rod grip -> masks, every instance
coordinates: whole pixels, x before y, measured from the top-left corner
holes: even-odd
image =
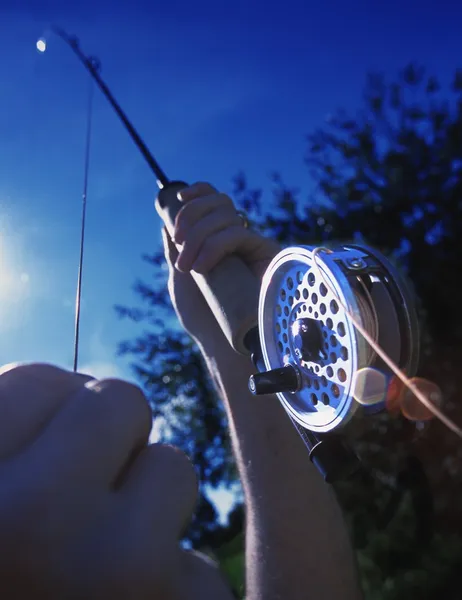
[[[249,355],[250,351],[245,345],[244,340],[247,334],[258,322],[258,303],[260,288],[259,281],[239,256],[235,255],[226,257],[205,275],[192,271],[191,275],[199,288],[227,339],[234,350],[243,355]],[[176,216],[183,205],[177,196],[178,192],[189,185],[180,181],[173,181],[159,191],[156,201],[156,208],[164,223],[169,235],[173,237]]]

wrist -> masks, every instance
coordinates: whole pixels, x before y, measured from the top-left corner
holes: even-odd
[[[212,358],[219,361],[233,359],[241,356],[232,348],[220,327],[208,329],[206,333],[199,336],[193,336],[193,338],[205,358]]]
[[[196,340],[196,342],[209,368],[215,370],[225,384],[232,382],[232,387],[236,387],[241,383],[247,387],[248,378],[256,370],[249,355],[238,354],[230,345],[224,335],[220,331],[221,336],[213,336]]]

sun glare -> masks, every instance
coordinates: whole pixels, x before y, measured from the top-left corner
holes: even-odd
[[[29,291],[30,278],[28,273],[16,268],[11,257],[11,251],[6,247],[5,240],[0,234],[0,330],[11,324],[11,317],[18,307],[18,304],[25,298]]]

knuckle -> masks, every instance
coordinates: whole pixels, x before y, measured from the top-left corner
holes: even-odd
[[[203,181],[199,181],[195,183],[191,187],[205,193],[216,193],[217,191],[215,187],[213,186],[208,182]]]
[[[176,447],[168,444],[154,444],[150,446],[150,450],[155,457],[155,459],[164,463],[172,477],[177,477],[182,479],[182,481],[189,481],[195,486],[197,482],[196,471],[190,459],[183,451]]]
[[[18,370],[23,369],[24,369],[24,365],[23,365],[19,363],[9,363],[0,367],[0,376],[5,376],[12,373],[17,375]]]
[[[76,390],[92,379],[92,377],[78,373],[73,373],[47,363],[27,363],[17,364],[12,364],[6,365],[0,369],[0,394],[7,394],[21,391],[22,394],[26,393],[43,394],[48,398],[58,397],[60,393],[69,393]]]
[[[203,217],[208,214],[220,211],[225,211],[228,215],[235,212],[234,204],[230,197],[223,193],[219,193],[209,185],[208,188],[203,188],[199,190],[196,197],[182,207],[176,215],[174,224],[175,230],[179,230],[186,231],[194,224],[198,217]]]
[[[244,225],[244,221],[242,217],[238,212],[234,211],[232,217],[232,223],[233,227],[237,227],[242,228]]]
[[[218,194],[218,198],[219,197],[221,203],[226,205],[228,207],[234,209],[234,203],[230,196],[225,193],[222,192]]]
[[[140,425],[149,432],[152,425],[152,410],[143,392],[140,387],[132,383],[116,378],[108,378],[97,381],[91,388],[97,391],[103,392],[110,396],[111,408],[128,413],[132,419],[136,419]]]
[[[221,221],[229,225],[235,223],[237,214],[235,210],[233,205],[226,202],[227,203],[222,203],[219,207],[217,212],[219,216]]]
[[[10,363],[0,368],[0,376],[4,376],[5,378],[12,379],[27,377],[31,377],[43,379],[48,379],[52,377],[66,372],[62,369],[46,363]],[[68,373],[69,376],[72,376],[72,373]]]

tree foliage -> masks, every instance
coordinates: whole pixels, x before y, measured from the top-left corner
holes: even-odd
[[[293,244],[323,244],[338,240],[363,241],[384,252],[407,272],[419,300],[423,336],[420,375],[438,383],[444,393],[446,413],[461,425],[462,319],[458,318],[459,298],[458,289],[462,263],[462,71],[456,71],[448,90],[418,65],[410,64],[391,82],[380,74],[369,74],[360,108],[354,116],[341,111],[307,137],[307,194],[288,187],[277,173],[272,176],[272,199],[264,200],[261,191],[249,188],[243,175],[236,176],[234,195],[239,206],[247,211],[257,229],[286,245]],[[399,600],[410,597],[433,598],[442,593],[446,599],[458,597],[451,590],[462,557],[460,504],[462,447],[459,439],[441,424],[417,425],[385,415],[372,420],[369,430],[357,441],[357,448],[377,476],[336,486],[352,532],[367,600]],[[242,560],[242,542],[228,542],[242,527],[242,509],[236,509],[230,529],[216,527],[216,513],[207,498],[207,486],[231,485],[237,477],[231,454],[225,418],[198,351],[175,324],[167,297],[162,254],[144,258],[153,265],[154,281],[136,286],[144,309],[118,309],[120,314],[145,324],[146,329],[136,341],[121,345],[121,352],[133,355],[135,370],[152,403],[156,415],[165,421],[165,435],[189,454],[197,466],[204,487],[201,508],[189,535],[196,545],[214,549],[235,582]]]

